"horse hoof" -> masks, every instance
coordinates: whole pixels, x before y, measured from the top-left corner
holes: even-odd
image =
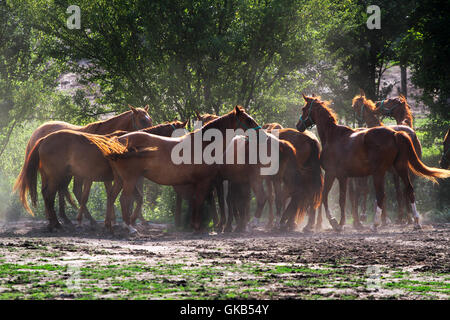
[[[127,225],[128,230],[130,235],[134,235],[138,233],[137,229],[136,229],[132,226],[131,225]]]
[[[375,225],[374,225],[370,228],[373,233],[377,233],[378,231],[378,227]]]
[[[340,226],[335,218],[331,218],[329,221],[333,229],[337,231],[339,230]]]
[[[413,230],[417,231],[421,231],[422,230],[422,226],[419,224],[415,224]]]
[[[313,234],[314,232],[313,228],[311,227],[307,227],[303,228],[302,232],[306,234]]]
[[[363,230],[364,228],[364,226],[360,223],[353,223],[353,225],[354,229],[359,230]]]

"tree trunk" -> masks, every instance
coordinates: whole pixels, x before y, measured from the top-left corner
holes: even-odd
[[[407,98],[407,70],[406,65],[402,64],[401,66],[400,64],[401,72],[401,88],[400,90],[403,95]]]

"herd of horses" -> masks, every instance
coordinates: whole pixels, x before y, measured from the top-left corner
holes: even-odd
[[[256,198],[255,220],[259,221],[266,203],[270,206],[267,227],[273,227],[276,214],[278,227],[284,230],[294,229],[307,214],[309,219],[303,231],[320,230],[322,224],[321,203],[332,228],[340,232],[346,223],[345,205],[347,187],[352,205],[353,227],[360,229],[366,217],[365,204],[368,191],[368,177],[372,175],[376,196],[376,210],[372,227],[375,231],[380,224],[386,224],[384,183],[386,172],[392,172],[396,189],[399,212],[399,222],[406,220],[414,223],[414,228],[420,228],[419,215],[416,208],[412,177],[419,176],[431,180],[450,177],[449,164],[449,132],[445,137],[441,168],[428,167],[421,160],[421,146],[413,129],[413,118],[406,99],[402,96],[374,103],[362,92],[353,99],[352,107],[359,120],[366,122],[367,128],[354,129],[339,124],[335,114],[327,102],[316,96],[303,96],[305,101],[296,129],[283,127],[276,122],[261,126],[239,105],[223,116],[196,113],[197,119],[203,122],[202,128],[173,137],[174,130],[186,128],[187,122],[175,120],[154,126],[146,108],[135,108],[106,120],[80,126],[58,121],[46,122],[34,131],[27,145],[24,164],[14,186],[26,210],[32,213],[27,198],[28,193],[34,207],[37,203],[37,174],[41,175],[41,191],[45,205],[45,212],[50,231],[61,227],[55,208],[56,194],[59,200],[59,217],[64,224],[73,224],[65,213],[66,200],[78,211],[77,220],[80,225],[84,215],[94,227],[96,223],[86,206],[92,182],[104,182],[107,197],[105,223],[106,228],[112,231],[115,220],[114,204],[119,194],[122,218],[130,233],[138,232],[134,228],[137,218],[146,223],[142,213],[144,177],[158,184],[173,186],[177,195],[174,226],[181,226],[181,200],[188,199],[191,215],[191,226],[195,232],[203,232],[205,225],[202,208],[206,199],[217,196],[220,214],[216,213],[215,204],[212,217],[215,229],[219,231],[232,231],[235,220],[235,231],[244,231],[251,219],[250,210],[251,190]],[[268,165],[248,162],[250,152],[248,137],[237,135],[230,141],[222,143],[224,156],[231,146],[235,158],[243,151],[247,160],[242,163],[172,163],[171,152],[178,143],[193,142],[195,134],[205,132],[210,129],[219,130],[224,138],[228,129],[254,130],[259,132],[257,145],[279,154],[279,169],[275,175],[262,175],[260,169]],[[328,194],[336,178],[339,183],[339,202],[341,214],[339,223],[333,218],[328,205]],[[384,126],[379,119],[380,115],[396,118],[397,126]],[[78,201],[78,207],[67,189],[73,177],[73,193]],[[320,141],[308,129],[316,125]],[[357,214],[361,195],[363,207],[362,214]],[[274,138],[279,150],[270,150]],[[204,141],[200,144],[203,150],[212,142]],[[226,215],[225,201],[229,207]],[[404,189],[399,188],[402,181]]]

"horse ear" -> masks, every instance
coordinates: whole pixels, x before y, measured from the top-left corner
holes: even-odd
[[[361,87],[360,90],[360,95],[361,97],[365,97],[365,93],[363,89]]]
[[[144,108],[144,109],[147,113],[149,109],[149,107],[148,103]]]
[[[136,109],[132,106],[129,104],[128,103],[128,107],[132,110],[130,111],[136,112]]]
[[[308,99],[306,95],[302,93],[302,95],[305,101],[308,101]]]
[[[182,121],[183,127],[186,127],[187,123],[188,123],[189,119],[185,120],[183,123]]]
[[[242,111],[239,105],[236,105],[234,111],[236,115],[239,115]]]
[[[196,111],[195,109],[195,113],[198,120],[201,118],[200,114],[197,109]]]
[[[316,97],[316,96],[313,92],[312,97]]]

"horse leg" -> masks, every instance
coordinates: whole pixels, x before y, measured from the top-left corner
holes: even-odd
[[[78,222],[80,226],[81,224],[81,218],[84,214],[89,220],[92,227],[96,227],[96,222],[94,218],[92,217],[88,211],[86,206],[89,196],[90,190],[92,185],[92,181],[90,180],[85,179],[83,182],[83,189],[81,197],[80,206],[78,214]]]
[[[233,184],[230,180],[228,183],[227,201],[228,211],[228,215],[225,227],[224,226],[223,232],[231,232],[232,230],[232,224],[233,218],[235,215],[235,211],[234,213],[235,208],[233,196]]]
[[[403,196],[404,198],[403,190],[401,190],[400,185],[400,180],[399,175],[395,172],[394,171],[392,176],[394,183],[396,193],[396,197],[398,205],[398,214],[396,222],[398,224],[403,224],[405,216],[404,217],[403,204]]]
[[[175,228],[177,229],[181,227],[181,213],[182,197],[177,191],[176,193],[176,198],[175,215],[175,219],[174,217],[175,223]]]
[[[73,187],[72,191],[80,205],[82,193],[83,180],[82,179],[77,177],[73,177]]]
[[[276,218],[277,216],[280,220],[281,218],[281,214],[282,208],[285,202],[286,198],[285,194],[284,194],[282,189],[282,185],[280,181],[276,180],[273,185],[275,196]]]
[[[211,181],[212,180],[206,179],[195,185],[195,193],[193,201],[193,205],[192,226],[194,231],[198,233],[202,232],[202,219],[201,211],[204,200],[206,196],[210,189]]]
[[[322,230],[322,220],[323,222],[322,213],[322,205],[318,205],[320,206],[317,209],[317,215],[315,227],[315,231],[318,232]]]
[[[107,194],[107,206],[105,219],[104,223],[106,229],[112,232],[112,223],[115,222],[115,216],[114,203],[116,199],[122,188],[122,184],[120,180],[114,180],[114,184],[105,182],[106,183],[104,183]]]
[[[261,181],[257,179],[253,179],[251,183],[251,188],[253,191],[255,195],[257,203],[257,208],[255,214],[255,218],[256,222],[259,222],[266,200],[266,195],[263,187]]]
[[[58,190],[59,210],[58,214],[61,219],[62,219],[63,223],[63,224],[71,226],[73,225],[71,221],[67,216],[65,213],[65,200],[68,183],[70,182],[70,177],[66,185],[66,183]]]
[[[221,230],[225,224],[226,218],[225,208],[224,189],[223,184],[223,180],[219,179],[220,180],[215,181],[215,189],[217,194],[218,204],[219,202],[220,219],[217,218],[217,211],[213,217],[214,225],[218,227],[216,229]],[[213,196],[213,202],[215,208],[214,198]],[[217,220],[219,220],[218,224]]]
[[[41,190],[43,197],[45,205],[45,210],[47,218],[49,223],[47,228],[51,233],[54,228],[61,228],[61,225],[58,220],[55,212],[54,205],[57,189],[56,184],[48,180],[42,176],[42,185]]]
[[[143,196],[143,177],[140,177],[137,182],[136,187],[134,191],[134,198],[136,202],[136,206],[131,217],[131,221],[132,225],[135,225],[137,218],[138,220],[138,217],[142,224],[147,225],[148,225],[148,223],[145,219],[142,214]]]
[[[315,222],[316,210],[311,206],[310,205],[308,212],[308,221],[307,225],[303,228],[303,232],[305,233],[309,233],[313,232]]]
[[[374,218],[374,221],[372,230],[376,232],[377,228],[380,224],[381,215],[383,210],[384,204],[385,193],[384,192],[384,182],[385,172],[376,172],[373,176],[373,181],[375,189],[376,195],[376,202],[377,206]]]
[[[332,176],[326,173],[325,174],[324,185],[322,201],[325,211],[325,214],[329,222],[334,230],[338,230],[339,226],[336,220],[331,214],[329,210],[328,203],[328,196],[336,176]]]
[[[355,186],[358,187],[358,182],[363,183],[364,183],[363,179],[362,177],[359,181],[357,177],[353,179],[349,179],[349,184],[348,182],[349,189],[349,193],[351,201],[352,207],[353,227],[357,230],[361,230],[363,227],[360,221],[360,218],[358,214],[358,202],[360,194],[360,190],[356,190]]]
[[[414,224],[414,229],[421,229],[421,226],[419,222],[420,218],[419,214],[417,211],[415,200],[414,190],[410,180],[409,175],[408,168],[405,166],[401,164],[394,166],[403,182],[405,187],[405,193],[408,197],[412,209]]]
[[[131,234],[138,232],[131,224],[131,209],[133,202],[133,194],[135,190],[138,181],[138,177],[132,177],[128,179],[123,181],[122,192],[120,199],[121,208],[122,212],[122,218],[126,226]]]
[[[338,177],[339,187],[339,202],[341,214],[341,217],[338,231],[342,231],[346,222],[345,208],[346,200],[347,181],[347,177],[340,177],[339,179]]]
[[[361,177],[360,193],[362,196],[362,200],[361,204],[362,208],[360,217],[360,221],[364,221],[363,222],[367,221],[366,206],[368,190],[368,177],[363,177],[362,179]],[[359,197],[355,200],[357,201],[356,206],[358,206],[359,201]]]
[[[270,229],[273,225],[274,215],[273,211],[274,195],[274,188],[273,184],[276,182],[269,179],[266,179],[267,193],[267,199],[269,207],[268,217],[268,221],[266,227],[268,229]]]

